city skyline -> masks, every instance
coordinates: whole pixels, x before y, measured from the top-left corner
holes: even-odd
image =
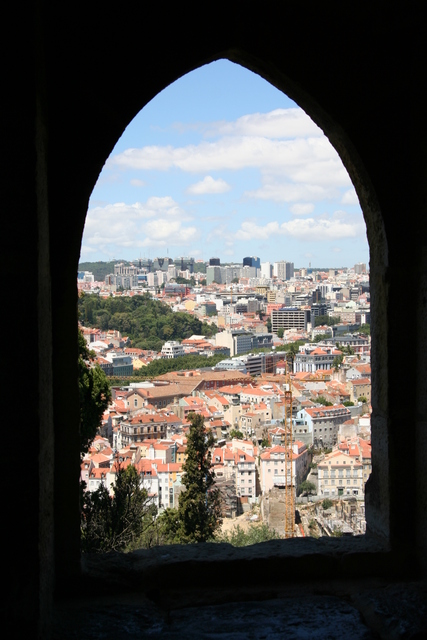
[[[219,266],[238,266],[243,264],[243,257],[234,261],[227,260],[225,261],[219,256],[213,256],[203,260],[190,255],[177,254],[175,255],[164,255],[160,253],[150,258],[145,257],[123,258],[115,258],[111,260],[118,264],[122,262],[135,264],[139,262],[149,261],[154,262],[158,259],[168,258],[175,262],[182,259],[194,259],[194,263],[202,262],[208,267],[210,259],[219,259]],[[291,261],[279,260],[272,261],[264,260],[259,256],[255,256],[260,258],[261,264],[270,264],[272,268],[275,263],[284,262],[291,262],[296,272],[305,269],[311,271],[324,271],[333,269],[338,270],[352,270],[359,265],[363,265],[365,269],[359,273],[369,273],[369,263],[359,261],[348,266],[336,264],[325,264],[317,266],[311,266],[312,263],[296,265]],[[96,264],[100,262],[107,262],[100,260],[84,260],[80,259],[79,264]]]
[[[333,263],[345,267],[369,260],[365,223],[352,183],[337,154],[321,131],[301,109],[285,95],[258,76],[235,64],[221,60],[196,70],[175,82],[155,97],[130,123],[106,162],[92,193],[82,244],[81,261],[189,256],[206,261],[219,255],[224,262],[238,262],[249,255],[264,256],[263,261],[287,260],[299,267],[310,265],[314,268]]]

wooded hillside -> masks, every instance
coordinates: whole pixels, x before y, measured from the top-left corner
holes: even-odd
[[[124,336],[128,336],[132,342],[132,346],[144,349],[151,349],[159,351],[166,340],[181,340],[189,337],[194,334],[203,335],[210,337],[217,332],[216,326],[202,322],[196,317],[184,312],[173,312],[168,305],[153,299],[147,294],[130,297],[115,297],[101,298],[97,295],[89,294],[84,294],[79,297],[78,303],[80,320],[84,326],[95,327],[105,330],[112,329],[120,331]]]

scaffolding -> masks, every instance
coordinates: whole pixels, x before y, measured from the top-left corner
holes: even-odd
[[[295,488],[293,480],[293,444],[292,421],[292,400],[291,381],[288,373],[285,385],[284,412],[283,423],[285,431],[284,445],[286,450],[285,457],[285,509],[284,538],[290,538],[295,536]]]

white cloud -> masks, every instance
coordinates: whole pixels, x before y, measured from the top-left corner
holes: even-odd
[[[222,242],[227,236],[228,232],[227,224],[221,223],[211,228],[205,237],[208,244],[220,238]]]
[[[268,138],[287,138],[321,136],[324,135],[322,131],[301,108],[290,108],[288,109],[277,109],[267,113],[257,113],[245,115],[232,122],[218,122],[207,125],[206,135],[211,136],[223,135],[230,136],[260,136]]]
[[[199,238],[200,232],[195,226],[185,226],[185,222],[192,219],[177,204],[172,197],[150,197],[146,203],[137,203],[130,205],[123,203],[110,204],[103,207],[96,207],[88,211],[85,228],[83,242],[84,247],[96,248],[110,254],[113,246],[118,248],[137,248],[151,246],[176,246],[185,245]]]
[[[161,242],[171,242],[174,244],[188,243],[196,239],[200,235],[196,227],[189,227],[183,228],[181,222],[178,220],[172,221],[169,219],[155,219],[157,220],[147,222],[144,226],[144,232],[147,237],[144,241],[144,246]]]
[[[193,194],[217,194],[224,193],[230,190],[231,186],[227,182],[220,178],[216,180],[210,176],[206,176],[203,180],[192,185],[188,187],[187,192]]]
[[[137,187],[143,187],[147,184],[142,180],[138,179],[131,179],[130,182],[131,185]]]
[[[80,258],[89,257],[90,257],[97,252],[97,249],[95,249],[87,245],[83,245],[82,243],[81,249]]]
[[[281,233],[279,224],[277,221],[268,223],[264,226],[260,226],[251,221],[244,221],[241,226],[241,229],[237,231],[235,235],[236,239],[247,241],[255,239],[263,240],[267,239],[271,236]]]
[[[292,140],[273,140],[263,137],[238,136],[222,138],[214,142],[203,141],[199,144],[175,148],[171,146],[160,147],[156,146],[144,147],[140,149],[128,149],[114,156],[107,163],[111,165],[116,165],[126,169],[147,170],[160,170],[165,171],[171,168],[177,168],[187,172],[204,172],[226,170],[238,170],[248,168],[257,168],[263,171],[280,173],[281,177],[287,177],[300,182],[310,179],[324,184],[351,185],[349,178],[337,154],[326,138],[299,138]]]
[[[296,216],[300,216],[307,215],[313,212],[315,206],[311,203],[298,203],[296,204],[291,206],[290,209],[291,213]]]
[[[241,224],[241,228],[235,234],[236,239],[247,241],[256,239],[263,240],[280,235],[303,241],[318,242],[354,238],[358,236],[362,236],[365,231],[363,222],[357,217],[351,217],[343,212],[336,212],[331,216],[326,216],[314,218],[298,218],[279,224],[279,222],[270,222],[263,226],[260,226],[253,221],[245,221]]]
[[[355,222],[346,222],[341,218],[333,216],[332,218],[318,218],[296,219],[286,222],[281,225],[281,232],[286,236],[305,241],[312,241],[317,242],[356,237],[360,235],[364,230],[362,224]]]
[[[352,188],[344,193],[341,202],[342,204],[357,205],[359,204],[359,201],[356,192],[354,188]]]
[[[323,186],[311,184],[294,184],[287,182],[282,183],[276,182],[265,183],[261,188],[251,191],[244,192],[249,197],[264,200],[269,200],[277,202],[286,202],[317,201],[333,199],[337,196],[337,190],[332,188],[326,188]]]

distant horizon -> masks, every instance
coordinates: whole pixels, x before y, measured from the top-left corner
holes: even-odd
[[[163,256],[159,254],[153,258],[142,257],[128,260],[124,258],[118,259],[115,258],[110,260],[94,260],[96,261],[84,260],[79,262],[78,267],[80,270],[80,265],[119,263],[130,263],[134,264],[140,260],[154,260],[157,258],[163,258],[168,257],[173,260],[177,260],[183,257],[190,258],[194,256],[177,256],[174,258],[170,258],[170,256]],[[345,266],[330,266],[326,267],[300,266],[294,266],[294,269],[298,271],[303,269],[319,271],[340,270],[344,270],[353,269],[356,264],[366,264],[368,273],[369,264],[362,261],[360,261],[349,267]],[[221,262],[219,266],[238,265],[243,264],[243,258],[241,262],[237,261]],[[202,263],[209,266],[209,260],[193,259],[198,263]],[[218,258],[218,256],[212,256],[212,258]],[[260,263],[268,262],[270,261],[263,261]],[[274,265],[274,261],[269,263]]]

